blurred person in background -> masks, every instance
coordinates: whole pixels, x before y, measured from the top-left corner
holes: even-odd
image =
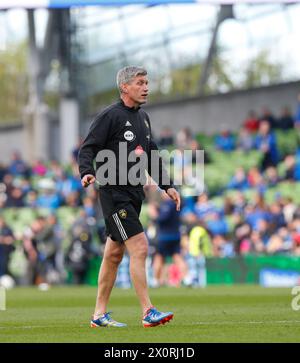
[[[39,186],[39,195],[37,199],[37,206],[41,208],[46,208],[54,210],[58,208],[62,203],[62,202],[61,198],[59,194],[56,190],[56,188],[54,180],[50,179],[44,179],[40,181]]]
[[[46,175],[47,171],[47,168],[44,162],[40,159],[37,159],[33,164],[31,168],[32,170],[32,174],[35,175],[42,177]]]
[[[235,141],[234,137],[229,129],[225,127],[223,127],[223,129],[220,134],[216,135],[215,140],[215,146],[216,150],[228,152],[235,150]]]
[[[251,110],[251,112],[250,110],[246,119],[245,119],[243,123],[243,127],[251,134],[255,133],[258,131],[259,125],[259,120],[255,112],[256,111]]]
[[[262,121],[268,121],[270,129],[272,129],[272,131],[275,127],[276,129],[277,121],[275,117],[269,108],[270,107],[265,106],[262,108],[262,112],[260,118],[260,125]]]
[[[47,218],[40,216],[31,224],[31,228],[27,229],[24,234],[23,243],[24,250],[28,261],[28,275],[29,283],[39,285],[43,283],[51,284],[52,283],[59,283],[60,279],[59,272],[57,268],[57,254],[61,251],[62,233],[58,225],[57,218],[53,215],[48,216]]]
[[[185,127],[178,132],[176,138],[176,145],[180,150],[184,150],[189,148],[190,143],[193,139],[193,134],[189,127]]]
[[[30,227],[26,228],[23,235],[23,247],[25,255],[27,259],[27,264],[26,283],[33,285],[43,283],[39,272],[39,259],[37,247],[37,242],[36,235],[42,231],[43,227],[42,221],[39,217],[31,223]]]
[[[254,142],[255,148],[263,153],[263,158],[261,168],[263,170],[270,166],[276,166],[279,160],[279,157],[277,148],[277,144],[275,134],[271,132],[270,125],[270,121],[266,120],[262,120],[260,123],[259,130]]]
[[[187,274],[187,266],[181,254],[181,250],[180,241],[181,237],[180,232],[180,217],[175,204],[167,194],[162,192],[161,195],[161,201],[159,205],[152,204],[149,210],[150,217],[154,220],[157,226],[157,232],[156,236],[157,240],[157,249],[153,261],[153,268],[154,278],[153,287],[162,286],[166,284],[164,273],[167,258],[171,257],[180,274],[178,281],[178,287]]]
[[[11,162],[8,167],[8,172],[14,176],[19,176],[28,177],[32,174],[31,173],[30,169],[25,162],[21,157],[21,155],[19,151],[14,151],[12,154],[11,158]]]
[[[188,237],[187,242],[185,258],[187,262],[188,266],[188,273],[186,277],[183,281],[185,285],[190,286],[194,286],[205,287],[207,283],[206,278],[206,258],[213,256],[213,246],[212,242],[211,237],[208,231],[198,222],[198,223],[193,226],[188,233]]]
[[[266,169],[264,174],[264,178],[266,182],[266,185],[270,188],[275,187],[281,180],[281,178],[279,176],[276,168],[271,166]]]
[[[284,162],[284,174],[283,179],[287,181],[295,181],[295,172],[296,160],[294,155],[287,155],[284,159],[283,164]]]
[[[277,122],[276,127],[277,129],[286,130],[290,130],[294,128],[294,125],[295,121],[292,115],[292,113],[288,106],[286,106],[282,108],[280,117],[279,118]]]
[[[36,191],[34,190],[28,192],[24,200],[25,206],[25,207],[36,208],[37,208],[38,204],[37,201],[38,195]]]
[[[243,217],[240,213],[235,213],[233,216],[234,220],[233,221],[234,226],[233,235],[234,251],[235,249],[236,254],[240,255],[244,255],[250,253],[251,251],[251,242],[250,238],[251,232],[251,226],[246,222],[245,221]]]
[[[71,193],[78,192],[81,190],[81,184],[79,179],[77,179],[73,176],[68,175],[66,171],[60,169],[55,177],[56,190],[59,194],[62,199],[62,200],[66,201],[66,200]]]
[[[159,136],[158,145],[159,146],[163,148],[164,147],[166,147],[174,145],[174,136],[171,128],[169,127],[164,127],[161,131]]]
[[[65,233],[56,215],[52,213],[46,219],[46,224],[43,238],[42,239],[44,246],[44,254],[46,273],[46,277],[47,283],[53,284],[57,284],[63,282],[64,278],[64,258],[63,247],[62,243],[65,236]],[[39,251],[41,251],[40,244],[38,246]]]
[[[10,191],[11,192],[7,194],[6,207],[13,207],[11,208],[18,207],[23,207],[25,206],[24,199],[24,193],[23,193],[21,188],[17,187],[13,187]]]
[[[3,216],[0,216],[0,277],[3,275],[8,275],[10,274],[9,269],[9,263],[11,254],[14,250],[15,248],[14,244],[15,242],[15,238],[12,230],[7,224]]]
[[[300,94],[299,92],[297,99],[297,103],[295,115],[295,127],[300,127]]]
[[[241,190],[241,191],[249,188],[249,184],[248,182],[246,173],[243,167],[238,167],[240,168],[237,168],[234,175],[230,181],[227,185],[227,189],[234,189]]]
[[[72,273],[73,279],[74,284],[82,284],[85,282],[86,274],[88,270],[89,262],[90,260],[95,254],[92,248],[92,237],[91,228],[87,221],[87,215],[85,211],[81,211],[79,216],[73,224],[70,230],[71,238],[71,242],[69,247],[66,253],[66,265]]]
[[[252,134],[250,133],[246,127],[242,127],[239,131],[237,139],[237,150],[244,151],[242,152],[247,152],[251,150],[253,148],[253,144],[254,142]]]
[[[4,175],[8,173],[6,166],[0,161],[0,183],[3,182]]]

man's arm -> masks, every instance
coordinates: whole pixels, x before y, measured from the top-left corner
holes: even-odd
[[[110,120],[107,114],[101,114],[96,117],[91,126],[89,132],[84,141],[79,151],[78,156],[79,171],[80,173],[82,185],[85,187],[95,182],[95,171],[93,163],[96,156],[99,151],[104,148],[110,127]]]

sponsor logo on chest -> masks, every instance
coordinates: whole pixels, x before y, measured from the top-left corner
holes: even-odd
[[[125,132],[124,135],[125,140],[131,142],[136,138],[136,135],[131,131],[129,130]]]

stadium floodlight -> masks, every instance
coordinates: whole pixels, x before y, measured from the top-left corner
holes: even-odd
[[[292,3],[299,2],[296,0],[1,0],[0,9],[23,8],[63,8],[89,6],[111,6],[138,5],[142,5],[142,4],[150,6],[150,5],[173,4],[191,4],[195,3],[212,4],[218,4],[253,3]]]

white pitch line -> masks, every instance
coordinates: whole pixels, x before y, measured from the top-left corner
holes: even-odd
[[[282,321],[273,321],[267,320],[269,321],[254,321],[240,322],[242,321],[235,322],[233,321],[229,322],[223,321],[225,322],[194,322],[190,324],[192,325],[231,325],[256,324],[286,324],[290,323],[295,324],[300,324],[300,321],[290,321],[286,320]]]

